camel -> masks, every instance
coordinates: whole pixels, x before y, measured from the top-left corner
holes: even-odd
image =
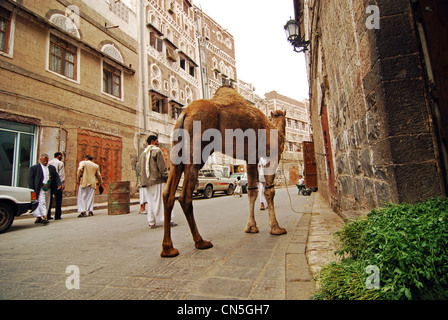
[[[191,136],[199,134],[193,132],[195,121],[200,121],[201,126],[199,133],[201,137],[207,129],[215,129],[221,133],[222,145],[226,147],[224,153],[234,158],[240,158],[247,162],[249,213],[245,233],[259,233],[254,216],[254,207],[258,194],[257,174],[259,154],[255,154],[254,150],[259,151],[262,147],[260,143],[266,143],[266,154],[276,166],[265,176],[266,183],[265,194],[268,206],[270,233],[274,235],[281,235],[287,233],[286,229],[280,227],[276,218],[274,206],[274,198],[275,192],[274,183],[275,171],[280,159],[284,146],[285,130],[286,124],[285,113],[280,110],[271,112],[271,121],[257,108],[253,106],[230,86],[223,86],[218,89],[212,99],[195,100],[187,107],[177,121],[174,130],[183,129]],[[172,141],[172,151],[181,143],[188,151],[193,150],[189,156],[189,161],[175,164],[171,156],[169,176],[163,193],[164,213],[164,232],[161,257],[175,257],[180,253],[173,245],[170,225],[171,215],[175,201],[175,195],[182,173],[185,174],[179,201],[187,220],[197,249],[207,249],[213,247],[212,243],[203,239],[198,231],[193,212],[192,196],[197,180],[199,171],[203,166],[207,159],[200,159],[200,161],[193,161],[194,148],[199,148],[201,153],[208,144],[199,138],[200,143],[194,144],[194,137],[190,139],[178,139],[181,141]],[[238,153],[234,145],[234,139],[226,139],[226,129],[241,129],[245,131],[249,129],[258,132],[264,128],[266,132],[266,139],[262,142],[258,136],[256,148],[244,144],[244,154]],[[271,141],[271,132],[279,133],[274,137],[273,144]],[[279,150],[271,155],[270,150]]]

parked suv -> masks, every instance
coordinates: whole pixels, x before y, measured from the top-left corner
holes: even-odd
[[[0,186],[0,234],[8,231],[12,224],[15,217],[25,213],[29,211],[33,211],[37,208],[38,202],[36,198],[36,193],[31,189],[19,187]]]

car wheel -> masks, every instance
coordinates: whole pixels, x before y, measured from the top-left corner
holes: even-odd
[[[7,231],[11,226],[13,222],[14,218],[14,213],[13,208],[9,205],[5,203],[0,203],[0,233],[3,233]]]
[[[207,185],[203,193],[204,197],[204,198],[209,199],[213,197],[213,187],[211,185]]]
[[[232,184],[229,184],[229,186],[227,190],[226,191],[226,195],[232,195],[234,192],[234,188]]]

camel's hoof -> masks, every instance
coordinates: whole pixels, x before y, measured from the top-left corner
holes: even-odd
[[[245,230],[246,233],[258,233],[259,231],[258,227],[254,226],[247,226]]]
[[[174,248],[169,248],[171,249],[163,249],[161,253],[161,257],[169,258],[174,257],[175,257],[180,254],[178,250]]]
[[[195,247],[198,249],[203,250],[213,247],[213,244],[210,242],[205,240],[201,240],[203,241],[200,241],[196,243],[195,242]]]
[[[286,229],[278,227],[279,228],[271,229],[270,233],[273,235],[282,235],[287,233]]]

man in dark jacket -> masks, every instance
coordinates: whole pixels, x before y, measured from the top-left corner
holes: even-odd
[[[48,154],[42,154],[40,158],[40,163],[35,165],[30,168],[28,177],[29,187],[35,191],[39,203],[37,208],[32,212],[36,219],[35,223],[48,224],[47,214],[51,193],[51,189],[55,190],[62,188],[61,181],[55,167],[51,165],[48,165]]]

